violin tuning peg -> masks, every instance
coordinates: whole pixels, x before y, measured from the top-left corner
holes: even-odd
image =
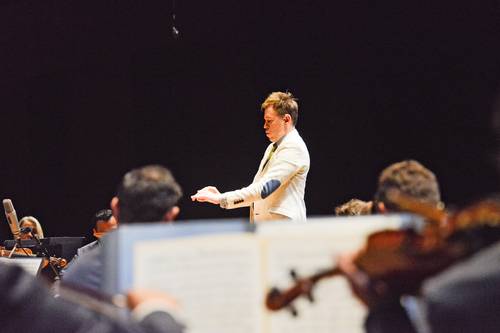
[[[314,303],[314,297],[312,293],[312,291],[308,291],[310,292],[306,293],[307,299],[312,303]]]
[[[293,269],[290,270],[290,275],[293,280],[296,281],[298,280],[298,276],[295,270]]]
[[[289,305],[287,308],[289,312],[290,312],[293,317],[297,317],[298,316],[298,312],[296,308],[293,305]]]
[[[281,291],[278,288],[274,287],[270,289],[269,294],[268,292],[269,297],[276,297],[281,295]]]

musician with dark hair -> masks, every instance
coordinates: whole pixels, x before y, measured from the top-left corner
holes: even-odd
[[[400,162],[394,163],[385,168],[380,174],[378,179],[377,190],[374,196],[374,209],[378,212],[384,212],[389,211],[394,212],[401,211],[400,207],[388,198],[389,191],[396,190],[405,195],[424,203],[427,203],[441,209],[445,205],[441,202],[441,198],[438,181],[434,173],[425,167],[419,162],[415,160],[405,160]]]
[[[182,194],[182,190],[170,171],[165,167],[158,165],[150,165],[134,169],[124,175],[118,187],[117,194],[111,201],[111,209],[114,217],[119,224],[157,222],[165,222],[169,223],[175,220],[181,209],[176,205]],[[62,281],[63,283],[81,286],[93,290],[100,290],[102,285],[102,277],[103,257],[100,245],[95,247],[78,257],[76,261],[70,265],[64,273]]]
[[[448,238],[445,245],[451,262],[422,280],[420,288],[408,292],[407,297],[392,289],[392,285],[383,279],[372,277],[357,264],[360,256],[375,249],[366,248],[361,252],[343,255],[339,259],[339,268],[348,279],[354,293],[369,309],[365,324],[365,330],[369,333],[421,333],[444,332],[448,333],[497,332],[500,326],[500,231],[498,225],[500,221],[500,203],[497,198],[489,202],[485,201],[455,216],[454,222],[448,227],[463,228]],[[407,184],[414,182],[417,186],[409,192],[407,187],[399,187],[409,198],[411,193],[431,207],[440,207],[439,191],[433,175],[415,164],[411,172],[401,172],[403,164],[388,169],[381,175],[379,184],[382,184],[375,198],[383,209],[388,206],[395,210],[400,208],[397,203],[389,200],[389,189],[397,188],[396,183]],[[401,266],[392,267],[390,262],[379,262],[378,267],[389,266],[387,271],[401,277],[405,269]],[[426,263],[432,267],[439,267],[440,255],[427,255]],[[397,282],[399,286],[411,285],[410,281],[399,278]],[[418,266],[414,275],[421,272],[423,268]],[[451,259],[462,250],[464,255]],[[411,253],[411,246],[408,242],[406,251]],[[403,263],[400,256],[399,265]],[[405,255],[404,248],[401,254]]]

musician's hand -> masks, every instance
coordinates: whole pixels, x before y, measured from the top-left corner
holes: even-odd
[[[202,189],[198,190],[197,193],[191,196],[192,201],[204,202],[208,202],[216,205],[220,204],[221,196],[221,194],[217,188],[213,186],[207,186]]]
[[[387,287],[383,281],[372,281],[369,276],[354,264],[356,259],[360,255],[361,251],[350,253],[341,255],[338,259],[338,266],[339,268],[347,279],[353,292],[361,302],[370,308],[374,307],[386,300]]]
[[[162,292],[149,290],[135,289],[137,290],[132,290],[127,293],[127,304],[130,309],[133,310],[140,305],[149,302],[153,302],[171,310],[178,310],[179,306],[177,301],[174,298],[167,294]]]

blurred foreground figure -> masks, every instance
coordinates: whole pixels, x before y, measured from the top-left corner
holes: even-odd
[[[369,333],[428,333],[443,332],[447,333],[498,332],[500,325],[500,200],[493,198],[478,203],[432,224],[427,223],[425,230],[435,231],[421,234],[410,231],[404,234],[405,238],[398,247],[391,245],[402,233],[388,231],[384,236],[388,236],[385,243],[380,242],[375,246],[367,246],[356,253],[346,254],[339,258],[339,267],[348,279],[354,293],[369,309],[364,328]],[[415,200],[417,206],[421,203],[437,217],[442,206],[435,176],[415,166],[412,172],[402,172],[403,164],[386,170],[381,174],[378,191],[375,196],[375,206],[378,211],[399,211],[401,207],[394,200],[394,191],[399,191],[409,198],[422,197],[426,200]],[[410,182],[417,185],[408,189]],[[414,253],[414,247],[422,252]]]
[[[78,293],[69,300],[63,295],[55,299],[45,284],[26,272],[19,266],[10,264],[0,263],[0,285],[2,289],[2,296],[0,300],[2,311],[0,318],[0,331],[4,333],[16,332],[57,333],[79,332],[120,333],[181,333],[184,328],[175,322],[168,312],[173,307],[173,301],[165,296],[150,296],[147,292],[133,291],[128,296],[128,301],[134,319],[124,319],[122,310],[110,304],[105,303]]]
[[[118,187],[117,194],[111,201],[111,209],[118,224],[159,222],[173,222],[179,213],[180,209],[177,204],[182,195],[182,190],[170,171],[165,167],[158,165],[148,165],[131,171],[124,175]],[[102,271],[104,264],[100,241],[98,244],[73,260],[65,272],[62,279],[63,283],[82,287],[93,290],[100,290],[103,282]]]
[[[348,279],[356,296],[368,307],[369,311],[365,324],[366,332],[372,333],[385,332],[391,333],[416,332],[498,332],[500,325],[500,270],[500,249],[499,234],[497,229],[496,236],[497,241],[456,263],[424,280],[420,288],[407,293],[400,293],[393,287],[413,289],[411,279],[404,279],[405,274],[404,269],[391,271],[394,280],[370,276],[356,264],[360,253],[345,255],[339,259],[339,266]],[[425,259],[432,264],[433,257]],[[388,262],[381,262],[379,266],[383,267]],[[478,238],[471,238],[472,242],[476,242]],[[418,267],[415,272],[420,273]]]

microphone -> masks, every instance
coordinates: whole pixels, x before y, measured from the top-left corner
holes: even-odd
[[[17,217],[16,212],[10,199],[4,199],[3,202],[5,213],[10,229],[13,235],[15,240],[18,241],[20,240],[20,232],[19,225]]]

